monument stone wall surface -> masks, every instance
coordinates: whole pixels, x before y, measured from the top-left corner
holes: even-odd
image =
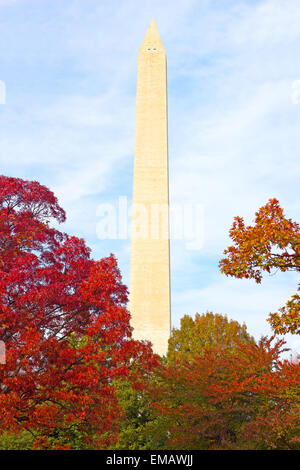
[[[133,193],[133,204],[134,210],[132,218],[131,262],[130,267],[130,297],[129,307],[132,317],[131,323],[134,329],[133,335],[135,339],[149,340],[153,343],[154,352],[162,355],[166,355],[170,330],[170,261],[169,238],[169,226],[168,145],[167,100],[167,75],[166,54],[154,21],[152,21],[139,51],[138,58],[135,149]]]

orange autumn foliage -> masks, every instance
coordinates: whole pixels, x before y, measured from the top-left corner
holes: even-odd
[[[273,339],[262,338],[258,344],[244,343],[237,342],[234,353],[225,352],[217,346],[210,348],[188,360],[181,358],[174,364],[160,368],[157,380],[150,390],[154,408],[158,414],[168,419],[168,441],[165,448],[178,449],[300,449],[300,361],[280,360],[280,355],[285,341],[281,340],[272,345]]]
[[[270,273],[277,270],[284,272],[289,271],[300,271],[300,229],[299,224],[285,217],[277,199],[270,199],[267,204],[259,209],[255,215],[255,224],[251,226],[245,226],[243,218],[235,217],[233,225],[229,232],[234,244],[224,251],[225,256],[219,263],[222,273],[239,278],[254,278],[257,283],[261,283],[263,272]],[[275,333],[300,333],[300,296],[296,293],[288,303],[277,312],[270,315],[268,320]]]

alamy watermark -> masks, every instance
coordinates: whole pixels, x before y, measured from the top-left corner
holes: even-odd
[[[6,86],[4,81],[0,80],[0,105],[3,104],[3,105],[6,104]]]
[[[96,229],[97,235],[99,239],[121,240],[133,239],[140,240],[184,240],[187,249],[198,250],[202,248],[204,241],[204,209],[202,204],[172,204],[174,205],[151,203],[141,203],[129,204],[126,196],[120,196],[115,203],[109,203],[101,204],[97,207],[96,214],[100,219],[97,224]]]

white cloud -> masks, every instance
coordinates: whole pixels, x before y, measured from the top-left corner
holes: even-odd
[[[276,47],[282,41],[293,41],[299,37],[299,27],[300,15],[299,4],[296,2],[290,2],[287,6],[287,2],[280,0],[267,0],[258,4],[256,8],[250,8],[246,10],[250,15],[245,15],[239,23],[234,35],[234,39],[238,44],[250,42],[257,47],[266,44],[270,47]]]

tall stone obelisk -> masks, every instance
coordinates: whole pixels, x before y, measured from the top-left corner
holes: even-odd
[[[170,266],[169,243],[169,196],[168,173],[168,135],[167,112],[167,77],[166,54],[154,21],[152,20],[138,53],[135,150],[134,167],[133,196],[132,235],[131,248],[130,285],[129,309],[132,317],[131,324],[134,328],[133,335],[135,339],[152,341],[154,352],[162,355],[166,355],[170,333]]]

